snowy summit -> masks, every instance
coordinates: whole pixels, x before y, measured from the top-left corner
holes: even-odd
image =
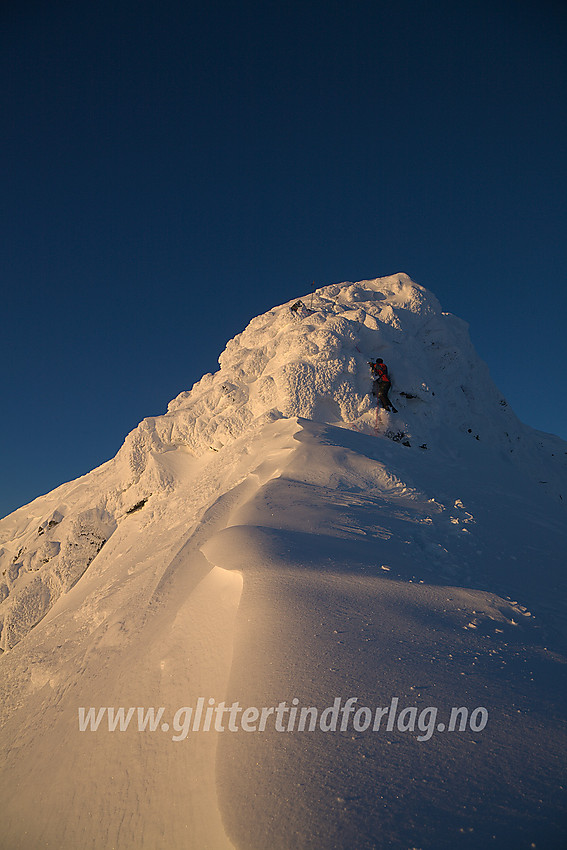
[[[2,848],[209,848],[213,850],[423,848],[560,847],[565,815],[565,588],[567,443],[520,423],[470,343],[467,324],[442,309],[434,296],[403,273],[389,277],[324,287],[257,316],[219,357],[219,368],[172,401],[164,415],[145,419],[127,438],[114,460],[16,511],[0,522],[2,719]],[[380,357],[388,365],[394,413],[377,407],[369,364]]]

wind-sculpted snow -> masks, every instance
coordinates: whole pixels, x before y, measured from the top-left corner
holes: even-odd
[[[298,418],[339,425],[367,435],[397,442],[403,451],[434,453],[438,463],[511,463],[540,484],[547,494],[561,499],[567,472],[565,448],[558,438],[536,433],[519,422],[491,380],[487,367],[474,352],[465,322],[442,311],[436,297],[401,273],[387,278],[326,286],[303,298],[298,309],[296,298],[253,319],[243,332],[230,341],[219,358],[220,371],[205,375],[190,391],[181,393],[162,416],[147,418],[129,434],[116,458],[77,482],[62,487],[0,523],[0,620],[4,622],[0,646],[10,648],[49,611],[55,600],[78,580],[121,519],[154,494],[172,492],[176,479],[175,465],[170,463],[171,451],[178,450],[195,459],[225,450],[243,435],[259,432],[263,426],[279,420]],[[393,381],[391,396],[399,412],[377,414],[367,362],[379,355],[387,362]],[[89,516],[91,531],[86,533],[82,517]]]
[[[81,512],[67,520],[57,512],[59,521],[48,520],[19,550],[4,573],[5,579],[2,585],[4,598],[3,609],[2,650],[10,649],[36,625],[50,609],[58,598],[75,584],[83,574],[115,530],[116,522],[106,511],[92,509]]]
[[[473,440],[489,451],[516,459],[537,474],[543,458],[563,454],[558,443],[543,435],[535,441],[534,432],[522,425],[508,406],[470,342],[466,323],[442,310],[436,298],[402,273],[388,278],[326,286],[303,298],[301,308],[292,310],[295,299],[252,320],[245,330],[229,342],[219,358],[220,371],[207,375],[169,404],[167,415],[146,419],[128,437],[119,455],[129,466],[132,482],[153,475],[147,466],[153,454],[181,445],[198,455],[223,448],[248,430],[281,418],[298,417],[345,426],[370,434],[376,433],[376,408],[367,362],[380,355],[387,363],[393,380],[391,396],[399,412],[395,416],[382,412],[378,426],[379,433],[407,445],[429,449],[453,447],[455,452],[468,451]]]
[[[404,274],[382,279],[328,286],[259,315],[225,347],[217,371],[174,399],[164,415],[145,419],[127,438],[115,459],[19,509],[0,523],[0,594],[1,648],[0,717],[2,850],[55,846],[68,850],[210,847],[219,850],[418,847],[429,850],[562,846],[565,732],[564,711],[567,632],[565,563],[566,443],[520,424],[473,349],[465,323],[442,310],[436,299]],[[185,739],[172,737],[174,718],[199,705],[279,706],[332,707],[337,699],[382,709],[398,698],[406,713],[438,706],[442,718],[454,707],[486,712],[488,726],[449,735],[432,726],[422,742],[406,728],[340,732],[267,728],[260,733],[187,730]],[[164,709],[163,723],[152,730],[77,729],[77,707]],[[367,362],[380,355],[389,366],[396,414],[376,411]]]

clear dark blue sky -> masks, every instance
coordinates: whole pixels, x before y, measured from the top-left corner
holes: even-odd
[[[356,0],[266,2],[262,0],[99,0],[95,3],[6,0],[0,13],[2,85],[2,344],[0,516],[114,456],[125,436],[144,416],[163,413],[169,400],[216,366],[223,345],[254,316],[319,284],[405,272],[435,293],[445,309],[470,322],[472,338],[505,396],[525,422],[567,438],[565,367],[567,243],[567,5],[561,0]]]

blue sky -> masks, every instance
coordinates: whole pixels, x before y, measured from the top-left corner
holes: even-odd
[[[8,0],[1,14],[2,115],[2,315],[1,516],[115,455],[125,436],[145,416],[164,412],[168,401],[216,366],[221,348],[254,316],[317,285],[404,272],[436,294],[445,309],[470,322],[472,339],[504,395],[524,422],[567,438],[564,366],[566,310],[567,199],[567,7],[559,0],[477,0],[473,3],[433,0],[295,2],[99,0],[96,4]]]

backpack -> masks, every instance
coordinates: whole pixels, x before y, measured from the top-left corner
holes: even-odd
[[[386,365],[383,363],[374,363],[371,367],[373,373],[376,377],[378,379],[385,382],[390,382]]]

